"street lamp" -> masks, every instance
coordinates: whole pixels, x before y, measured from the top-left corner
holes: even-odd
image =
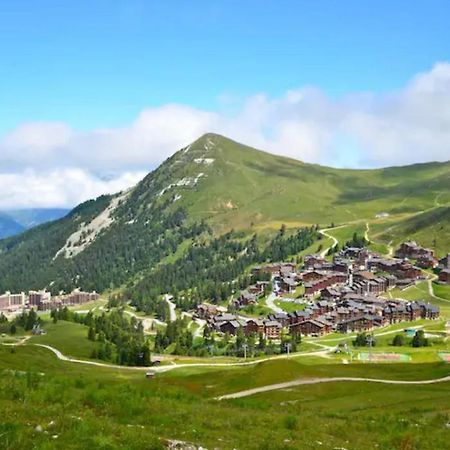
[[[287,357],[289,358],[291,347],[292,344],[290,343],[286,343],[285,345],[287,352]]]
[[[367,339],[367,342],[369,346],[369,361],[373,360],[372,359],[372,348],[374,340],[373,335],[369,335]]]
[[[244,352],[244,358],[245,360],[247,356],[247,352],[248,344],[244,344],[242,345]]]

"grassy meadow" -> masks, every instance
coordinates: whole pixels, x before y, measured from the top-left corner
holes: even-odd
[[[245,389],[294,379],[336,376],[357,376],[409,380],[417,380],[447,376],[450,371],[446,363],[384,365],[380,364],[305,364],[299,359],[283,359],[246,367],[182,369],[158,375],[152,380],[146,380],[143,371],[96,368],[58,361],[47,349],[27,345],[14,348],[0,346],[0,395],[2,448],[9,449],[35,448],[166,449],[167,440],[180,440],[209,448],[232,449],[336,449],[429,449],[446,448],[448,435],[450,383],[416,386],[393,386],[362,382],[331,383],[303,386],[268,392],[235,400],[217,401],[216,396]]]

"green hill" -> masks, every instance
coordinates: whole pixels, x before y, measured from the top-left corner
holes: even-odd
[[[273,221],[278,221],[309,224],[314,223],[346,222],[361,219],[373,219],[377,213],[386,212],[392,214],[411,213],[430,208],[439,198],[440,204],[450,203],[450,162],[424,164],[375,170],[348,170],[328,168],[262,152],[216,135],[206,135],[191,145],[187,152],[180,151],[174,157],[180,168],[173,171],[174,177],[205,175],[197,190],[174,189],[169,191],[171,195],[176,191],[183,197],[179,201],[189,210],[191,217],[206,218],[218,229],[233,227],[245,228],[255,224],[267,224]],[[214,160],[209,164],[193,164],[193,161],[207,158]]]
[[[209,258],[223,242],[213,240],[233,228],[236,232],[225,239],[242,243],[256,232],[261,245],[273,236],[284,222],[290,229],[315,224],[323,225],[368,221],[397,224],[396,236],[409,235],[409,221],[425,211],[433,217],[433,211],[448,210],[450,203],[450,163],[433,163],[373,170],[344,170],[309,164],[256,150],[215,134],[207,134],[172,156],[131,190],[111,196],[104,196],[79,206],[64,218],[35,228],[19,236],[0,241],[0,290],[17,290],[48,287],[55,291],[80,286],[85,289],[104,290],[111,287],[123,286],[144,279],[154,272],[160,263],[174,262],[192,248],[207,246]],[[416,237],[427,236],[427,228],[434,225],[425,219]],[[450,234],[448,214],[442,220],[440,232]],[[380,213],[390,214],[387,219],[374,219]]]

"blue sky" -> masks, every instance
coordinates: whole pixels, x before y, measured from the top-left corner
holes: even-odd
[[[207,131],[217,132],[258,148],[310,162],[338,167],[369,168],[450,159],[450,2],[441,0],[276,1],[196,0],[138,0],[1,0],[0,11],[0,209],[24,207],[69,207],[95,196],[130,187],[169,156]]]
[[[63,120],[77,129],[120,125],[131,120],[143,108],[175,102],[200,108],[217,109],[224,94],[240,98],[260,92],[275,96],[304,85],[316,85],[334,97],[353,91],[384,92],[399,88],[415,73],[428,69],[436,62],[449,59],[450,37],[448,22],[450,7],[449,1],[236,1],[232,0],[184,1],[110,1],[2,0],[0,7],[0,52],[2,59],[0,70],[0,134],[24,122],[42,120]]]

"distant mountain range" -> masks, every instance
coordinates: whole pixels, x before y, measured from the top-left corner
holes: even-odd
[[[16,235],[38,225],[64,217],[71,210],[67,209],[55,208],[42,209],[36,208],[38,209],[24,209],[4,211],[0,212],[0,239]]]
[[[0,242],[0,291],[49,287],[67,290],[77,286],[101,291],[107,288],[133,284],[137,279],[144,279],[162,264],[174,263],[190,249],[214,245],[214,238],[232,230],[237,243],[256,234],[261,245],[284,224],[290,229],[317,224],[321,226],[358,222],[370,222],[371,229],[382,237],[385,243],[392,240],[394,245],[404,238],[414,238],[424,245],[447,251],[450,241],[450,162],[421,164],[372,170],[337,169],[303,162],[254,149],[215,134],[207,134],[176,153],[129,191],[92,200],[77,207],[63,218],[34,228]],[[34,217],[16,213],[12,218],[21,225],[33,223]],[[221,261],[210,261],[213,266]]]

